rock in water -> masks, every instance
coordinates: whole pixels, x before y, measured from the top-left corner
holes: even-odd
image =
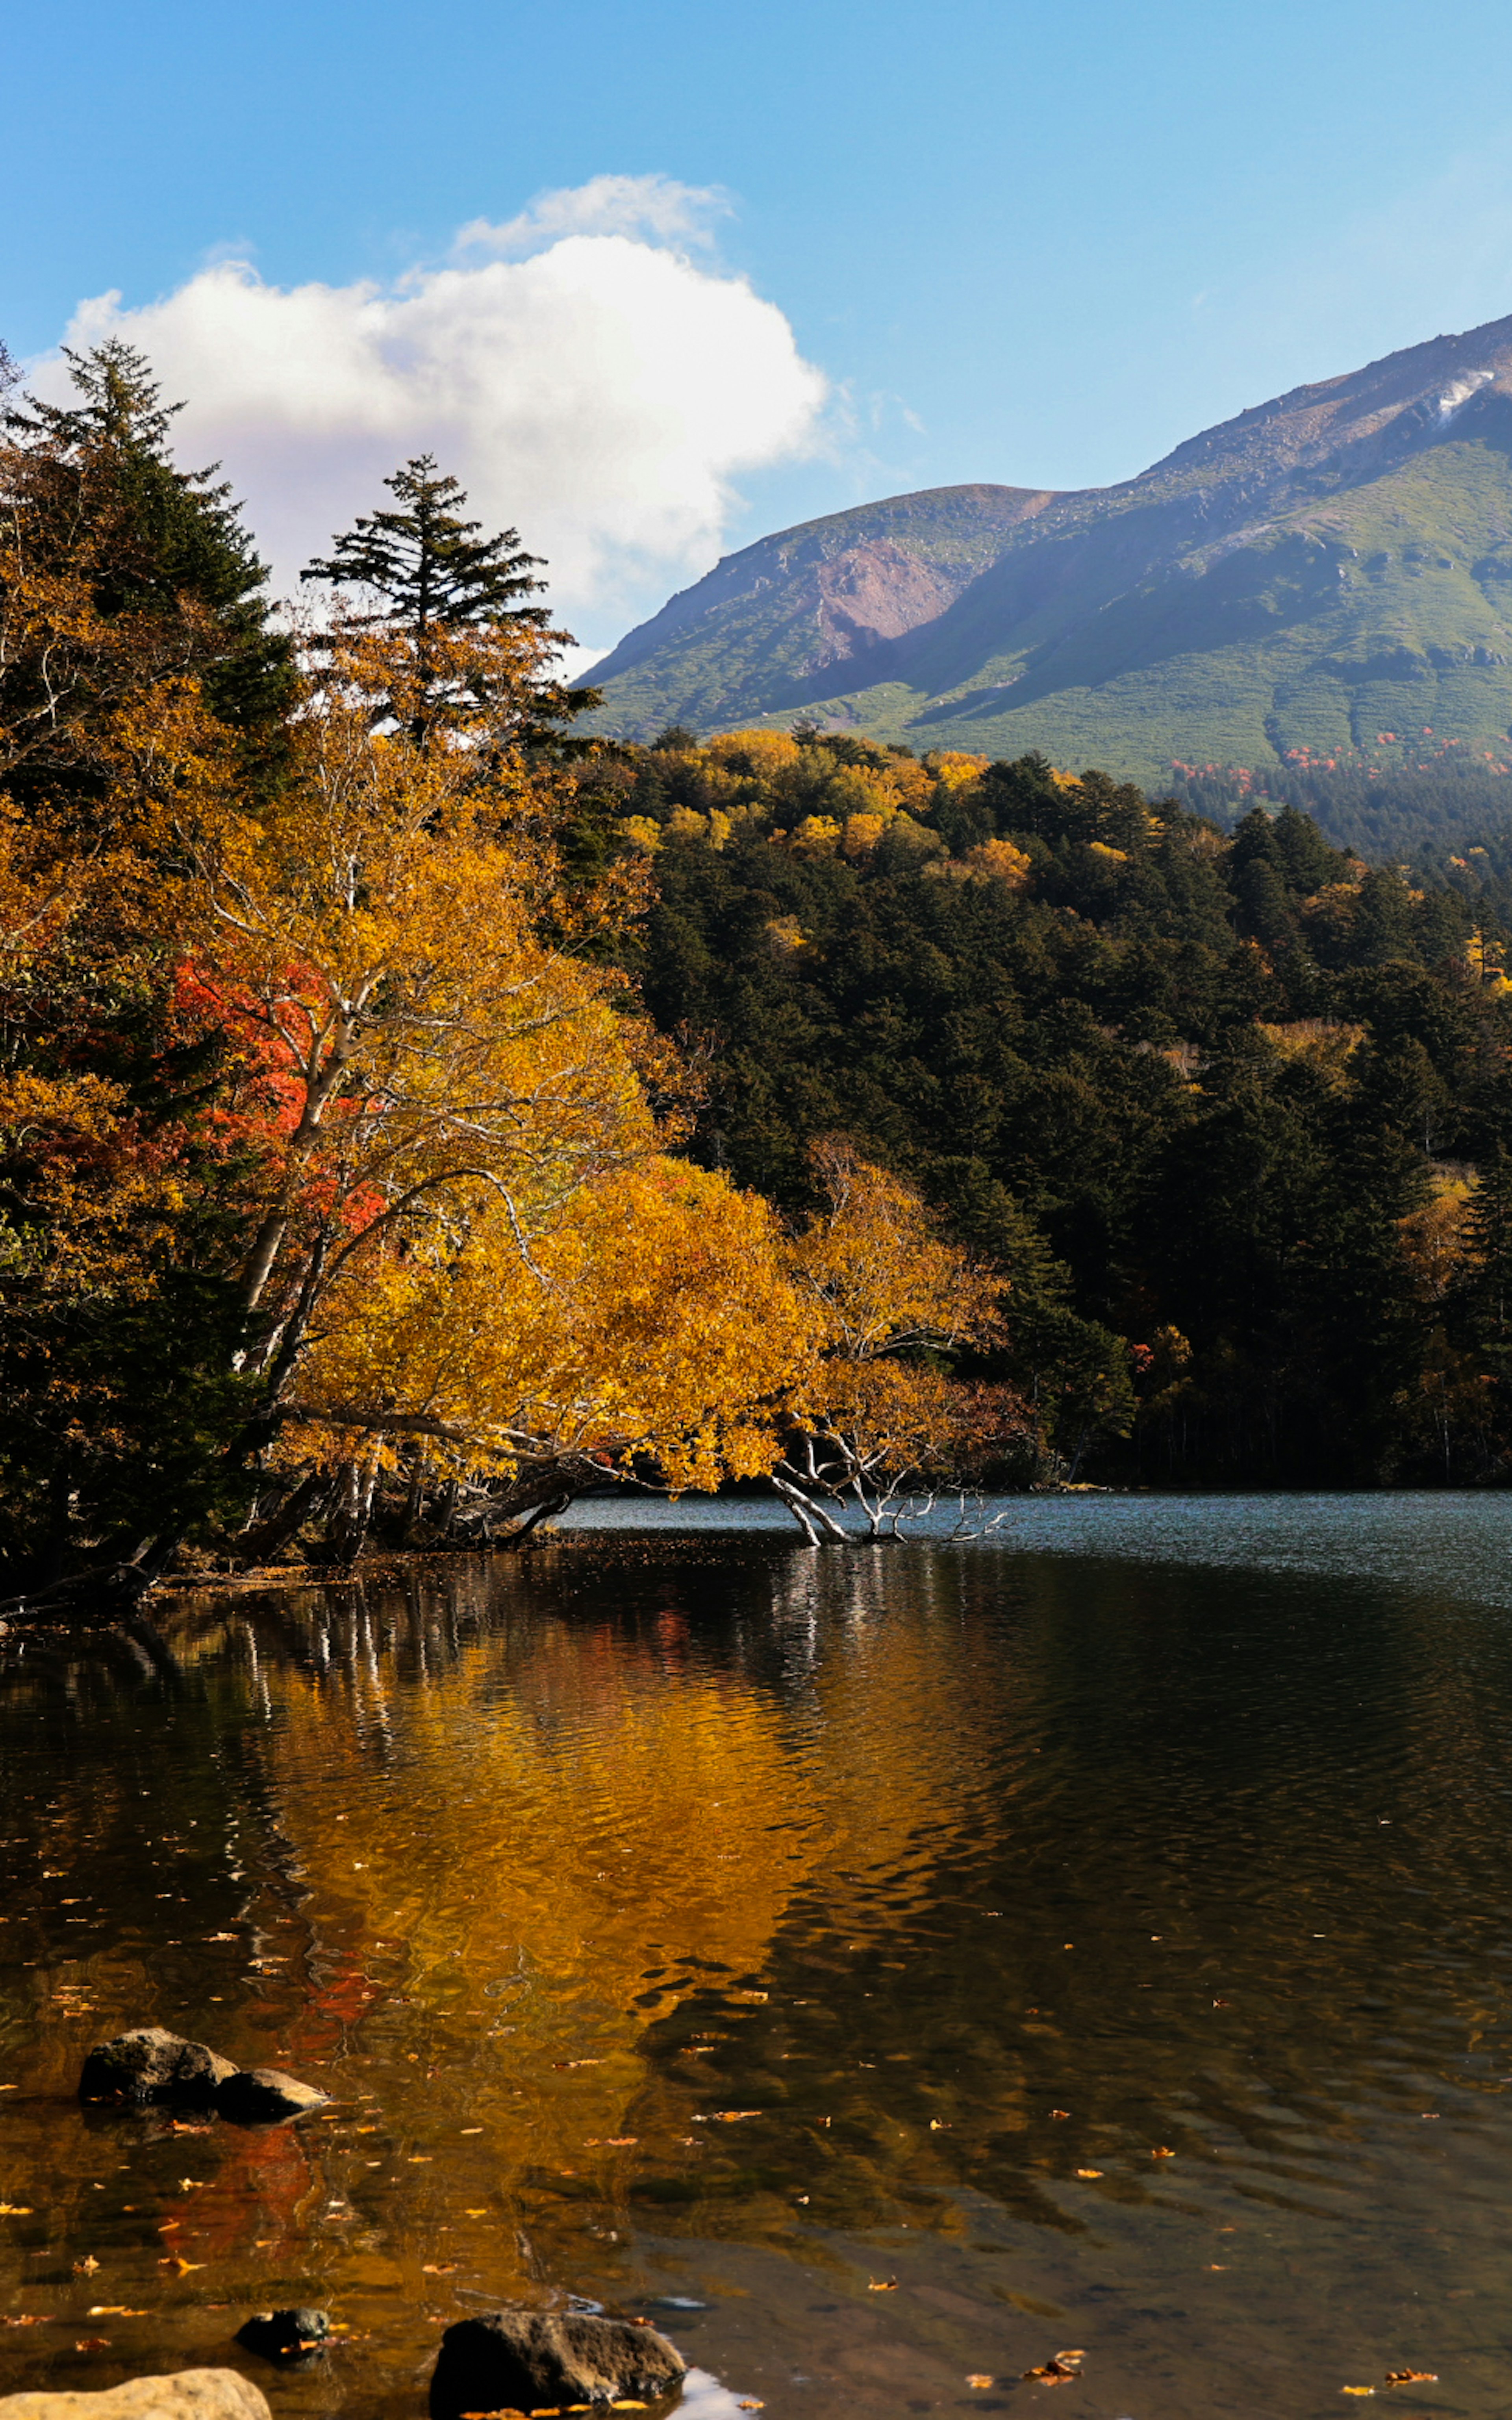
[[[193,2368],[175,2374],[136,2379],[101,2392],[26,2392],[0,2398],[0,2420],[271,2420],[270,2409],[263,2394],[237,2371],[224,2368]]]
[[[215,2107],[224,2118],[238,2123],[273,2123],[326,2105],[330,2096],[282,2072],[269,2069],[232,2071],[221,2082],[215,2095]]]
[[[236,2074],[235,2064],[202,2043],[188,2040],[158,2026],[134,2029],[91,2049],[85,2060],[78,2089],[85,2101],[116,2101],[134,2103],[163,2102],[207,2105],[213,2101],[219,2087]]]
[[[687,2366],[671,2343],[651,2327],[583,2315],[513,2307],[454,2324],[444,2334],[428,2394],[431,2420],[461,2420],[462,2414],[580,2403],[611,2403],[617,2399],[663,2397],[677,2390]]]
[[[239,2330],[235,2341],[245,2349],[285,2366],[308,2360],[324,2351],[330,2332],[329,2315],[323,2311],[301,2307],[256,2314]]]

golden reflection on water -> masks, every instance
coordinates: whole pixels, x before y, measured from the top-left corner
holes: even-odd
[[[1330,2410],[1362,2364],[1443,2368],[1432,2409],[1490,2414],[1504,2408],[1504,2079],[1512,2065],[1504,1868],[1512,1679],[1500,1617],[1387,1593],[919,1550],[828,1555],[663,1544],[569,1551],[393,1586],[184,1600],[136,1643],[36,1638],[1,1664],[0,1770],[10,1886],[0,1913],[1,2319],[0,2380],[97,2385],[152,2366],[223,2359],[239,2318],[270,2301],[329,2303],[352,2339],[322,2374],[277,2381],[279,2409],[413,2412],[439,2327],[494,2298],[573,2289],[633,2310],[666,2292],[711,2304],[671,2328],[779,2419],[817,2405],[861,2415],[1001,2409],[965,2375],[1011,2376],[1069,2342],[1090,2349],[1071,2404],[1117,2418]],[[80,2113],[71,2092],[88,2041],[153,2020],[318,2081],[336,2097],[326,2118],[290,2131]]]
[[[966,1677],[921,1629],[867,1628],[862,1611],[850,1653],[826,1665],[797,1710],[749,1673],[692,1661],[687,1615],[669,1609],[628,1649],[609,1622],[548,1621],[532,1629],[528,1658],[501,1665],[496,1639],[471,1641],[443,1676],[393,1687],[379,1664],[350,1660],[351,1692],[307,1674],[278,1680],[267,1766],[280,1828],[307,1891],[301,1914],[332,1977],[294,2033],[316,2052],[334,1993],[355,1993],[402,1947],[406,2022],[432,2103],[465,2077],[467,2107],[486,2127],[505,2199],[533,2177],[578,2178],[614,2166],[615,2149],[676,2172],[705,2162],[702,2138],[688,2139],[704,2071],[689,2045],[687,2091],[665,2093],[646,2037],[691,1994],[723,1999],[729,2024],[760,2004],[769,1949],[800,1896],[825,1903],[837,1926],[872,1945],[929,1894],[926,1854],[909,1889],[910,1844],[959,1834],[983,1778]],[[854,1878],[861,1866],[894,1878],[886,1907],[857,1900]]]

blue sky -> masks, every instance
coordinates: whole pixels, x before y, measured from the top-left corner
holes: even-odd
[[[192,433],[214,440],[285,554],[324,517],[335,520],[417,411],[416,443],[449,427],[444,384],[477,302],[519,322],[544,366],[563,349],[563,427],[547,445],[540,399],[457,428],[464,467],[489,511],[556,536],[580,634],[600,644],[728,547],[790,520],[898,489],[973,479],[1068,487],[1126,477],[1198,428],[1289,386],[1512,310],[1512,9],[1482,0],[1273,0],[1267,8],[1129,0],[590,0],[579,7],[268,0],[259,7],[90,4],[8,14],[8,239],[0,267],[0,334],[26,359],[54,347],[85,299],[118,293],[117,315],[220,395]],[[292,452],[226,398],[242,322],[205,315],[224,288],[193,282],[228,258],[245,262],[263,291],[403,296],[428,275],[424,314],[393,317],[363,341],[393,349],[433,342],[424,396],[351,432],[325,401],[320,336],[301,396],[269,403]],[[625,367],[592,316],[645,271],[645,311],[671,310],[668,393],[686,397],[702,327],[730,373],[689,411],[687,500],[673,451],[645,454],[656,360]],[[534,196],[633,179],[646,208],[581,218],[593,258],[563,256],[551,291],[467,284],[483,259],[518,258],[575,230],[570,212],[458,256],[458,229],[517,221]],[[795,357],[824,379],[800,394],[771,319],[733,309],[733,279],[786,318]],[[606,397],[638,380],[640,438],[594,419],[593,381]],[[295,316],[262,312],[285,358],[302,341]],[[649,247],[694,264],[680,286],[639,258]],[[598,484],[577,503],[569,424]],[[644,508],[616,517],[615,463]],[[193,289],[177,318],[128,317]],[[748,405],[752,426],[720,449],[719,428]],[[723,196],[658,209],[674,187]]]

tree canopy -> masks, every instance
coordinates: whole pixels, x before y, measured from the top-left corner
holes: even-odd
[[[136,359],[109,347],[75,365],[77,411],[17,407],[0,473],[0,1563],[13,1593],[113,1572],[126,1588],[210,1560],[243,1565],[295,1551],[350,1559],[372,1529],[410,1544],[521,1535],[585,1484],[713,1485],[771,1472],[796,1419],[810,1417],[830,1336],[795,1242],[764,1197],[680,1156],[698,1077],[640,1010],[624,964],[653,892],[642,849],[583,850],[581,788],[536,732],[574,707],[549,678],[555,636],[540,613],[455,589],[420,630],[402,612],[336,612],[280,665],[255,750],[220,683],[238,648],[263,646],[263,608],[223,494],[172,468],[166,414]],[[939,1258],[918,1225],[921,1270]]]
[[[835,1135],[913,1187],[964,1248],[1005,1280],[1006,1340],[967,1347],[958,1366],[1012,1387],[1032,1411],[1032,1439],[1001,1424],[999,1474],[1231,1484],[1370,1484],[1393,1479],[1492,1481],[1509,1470],[1512,1425],[1494,1286],[1500,1163],[1512,1106],[1512,1012],[1504,934],[1489,895],[1339,850],[1299,808],[1252,809],[1231,832],[1100,773],[890,748],[807,726],[619,749],[580,774],[654,871],[658,898],[627,959],[662,1029],[699,1039],[712,1073],[692,1148],[801,1219],[823,1203],[811,1144]]]

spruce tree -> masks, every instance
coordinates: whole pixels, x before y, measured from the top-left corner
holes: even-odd
[[[331,555],[311,561],[301,577],[356,593],[361,601],[342,613],[347,629],[384,628],[409,637],[416,678],[407,708],[390,696],[378,701],[377,714],[405,720],[421,746],[448,727],[466,727],[471,744],[479,744],[481,724],[492,726],[480,763],[491,761],[498,748],[578,754],[593,744],[564,739],[563,726],[600,701],[597,690],[569,688],[550,678],[545,668],[556,647],[571,644],[569,633],[552,629],[548,608],[526,600],[544,591],[545,582],[532,576],[543,559],[526,552],[514,527],[484,537],[482,521],[462,518],[468,496],[456,478],[440,473],[433,455],[411,458],[385,482],[396,505],[362,517],[333,540]],[[538,652],[526,670],[507,649],[489,664],[486,637],[513,629],[538,634]],[[447,638],[477,632],[480,644],[461,671]]]
[[[185,472],[172,458],[169,439],[180,404],[165,406],[146,357],[114,337],[82,354],[65,350],[77,400],[65,406],[24,396],[3,411],[6,504],[25,514],[41,567],[85,572],[101,614],[136,616],[174,630],[183,666],[198,675],[212,712],[247,739],[250,774],[275,745],[292,689],[291,644],[286,634],[269,628],[270,601],[262,592],[267,574],[216,465]]]
[[[439,474],[433,455],[415,457],[385,482],[400,506],[358,518],[351,529],[334,538],[332,555],[310,562],[301,577],[366,592],[377,601],[368,612],[352,617],[362,624],[408,628],[421,644],[430,629],[514,621],[547,626],[547,609],[518,601],[545,588],[531,573],[542,559],[524,551],[515,528],[483,539],[481,521],[462,520],[455,508],[468,501],[457,479]]]

